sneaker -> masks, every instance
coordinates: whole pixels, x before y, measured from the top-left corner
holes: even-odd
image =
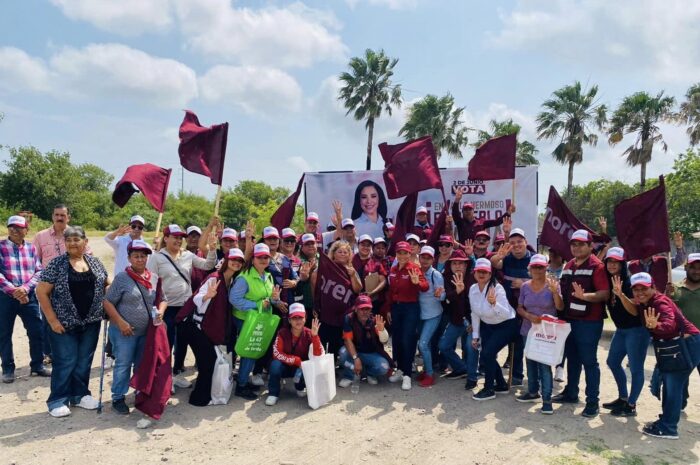
[[[44,355],[43,362],[44,365],[51,365],[52,363],[52,357],[49,355]]]
[[[376,385],[378,384],[378,380],[376,377],[372,376],[367,376],[367,383],[370,385]]]
[[[12,383],[14,382],[16,378],[14,372],[10,372],[12,373],[3,373],[2,376],[2,382],[8,384]]]
[[[585,407],[581,415],[587,418],[591,418],[596,417],[599,413],[599,407],[597,402],[587,402]]]
[[[234,395],[241,397],[247,400],[257,400],[258,396],[248,385],[242,386],[237,385],[235,390]]]
[[[452,371],[444,376],[445,379],[462,379],[467,377],[467,373],[464,371]]]
[[[557,367],[555,371],[554,381],[560,382],[564,382],[565,380],[565,372],[563,367]]]
[[[422,387],[429,387],[435,384],[435,380],[433,376],[427,375],[418,384]]]
[[[99,404],[98,400],[94,398],[90,395],[86,395],[81,398],[79,403],[75,406],[88,410],[94,410],[98,408]]]
[[[403,374],[401,370],[396,369],[393,372],[389,377],[388,380],[393,383],[400,381],[403,379]]]
[[[44,367],[39,368],[41,369],[35,371],[31,371],[31,372],[30,376],[45,377],[51,377],[51,370],[48,369]]]
[[[479,401],[483,401],[493,399],[497,398],[496,397],[494,390],[490,389],[483,388],[477,393],[472,396],[473,399]]]
[[[70,409],[65,405],[61,405],[61,406],[55,408],[49,411],[49,413],[52,417],[57,418],[65,417],[70,415],[71,413]]]
[[[346,388],[350,386],[354,380],[346,378],[342,378],[338,384],[340,388]]]
[[[467,380],[466,384],[465,385],[465,390],[472,390],[476,388],[477,386],[477,381],[473,380]]]
[[[270,406],[275,406],[278,401],[278,397],[276,396],[269,395],[266,399],[265,401],[265,405]]]
[[[126,415],[130,414],[130,410],[124,399],[122,398],[123,399],[114,400],[112,403],[112,410],[116,413],[122,415]]]
[[[518,402],[526,403],[529,402],[536,402],[542,397],[538,394],[536,393],[532,393],[526,392],[525,393],[515,397]]]
[[[544,402],[541,409],[541,413],[547,415],[551,415],[554,413],[552,403],[550,402]]]
[[[523,386],[523,379],[521,379],[513,378],[511,381],[511,387],[518,387]]]
[[[266,385],[261,374],[255,374],[251,377],[250,381],[250,385],[251,384],[254,386],[262,386]]]
[[[612,409],[610,413],[612,416],[623,417],[633,417],[637,415],[636,406],[631,405],[625,401],[625,405]]]
[[[658,425],[654,423],[655,424],[648,424],[644,426],[642,430],[643,434],[654,437],[665,439],[674,439],[676,440],[680,437],[676,434],[667,433],[661,430]]]
[[[401,389],[405,391],[406,391],[410,390],[412,386],[411,377],[409,376],[403,376],[402,381]]]
[[[570,396],[564,392],[561,393],[556,395],[552,397],[552,402],[555,403],[569,403],[574,404],[579,403],[579,401],[578,397],[574,397]]]
[[[602,407],[609,410],[614,410],[622,407],[626,405],[627,405],[627,401],[628,400],[619,398],[614,401],[605,403],[602,404]]]
[[[301,389],[303,390],[296,390],[297,397],[302,398],[307,396],[307,393],[305,389]]]
[[[506,385],[502,385],[504,386],[497,386],[493,389],[494,393],[499,394],[508,394],[510,390],[508,386]]]
[[[184,377],[185,376],[181,374],[174,377],[173,378],[173,385],[178,388],[188,388],[192,387],[192,383]]]

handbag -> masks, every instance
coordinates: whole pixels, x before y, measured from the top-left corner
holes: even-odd
[[[662,340],[653,339],[654,352],[656,357],[657,365],[658,369],[662,372],[675,372],[691,370],[693,367],[689,351],[684,336],[684,324],[680,330],[680,335],[672,339]],[[684,321],[679,318],[679,311],[675,309],[675,315],[678,321]]]
[[[309,407],[315,410],[331,401],[336,396],[335,369],[334,358],[333,354],[324,354],[316,357],[313,353],[313,343],[309,349],[309,359],[302,362],[301,366],[306,386],[308,403]]]
[[[247,311],[243,325],[237,339],[235,346],[235,351],[239,356],[251,359],[259,359],[266,353],[281,319],[278,315],[274,315],[271,311],[263,311],[260,307],[257,311],[253,310]]]
[[[542,315],[540,324],[533,324],[529,330],[524,351],[524,355],[527,359],[551,366],[556,366],[562,362],[565,348],[565,342],[571,330],[570,324],[549,315]]]
[[[212,377],[211,392],[211,405],[224,405],[228,403],[232,392],[233,386],[232,354],[225,351],[225,346],[214,345],[216,356],[216,360]]]

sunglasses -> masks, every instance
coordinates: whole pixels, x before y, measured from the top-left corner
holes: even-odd
[[[441,247],[452,247],[452,244],[448,243],[439,243],[438,246]]]
[[[144,226],[139,224],[132,224],[131,227],[131,229],[138,230],[143,230],[144,228]]]
[[[290,238],[288,239],[284,239],[283,242],[286,243],[290,244],[295,243],[296,243],[296,239],[294,238]]]
[[[311,221],[307,221],[307,224],[313,225],[317,225],[318,223],[318,222],[314,220],[309,220]]]

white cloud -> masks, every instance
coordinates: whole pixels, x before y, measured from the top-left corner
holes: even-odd
[[[335,31],[341,26],[332,13],[310,8],[298,2],[286,7],[269,6],[257,9],[233,7],[230,0],[203,0],[196,3],[189,0],[173,0],[177,16],[188,48],[219,60],[248,65],[270,65],[284,67],[307,67],[316,62],[328,60],[343,60],[349,50]]]
[[[497,33],[487,36],[487,42],[495,47],[518,50],[534,50],[568,62],[608,69],[637,69],[641,72],[650,73],[658,82],[687,82],[700,74],[700,30],[697,26],[700,22],[700,2],[690,2],[683,0],[620,0],[612,2],[607,0],[519,0],[512,11],[500,13],[503,28]]]
[[[142,102],[152,103],[160,106],[180,108],[198,95],[195,71],[175,60],[154,57],[142,51],[118,44],[92,44],[80,49],[67,47],[59,50],[47,62],[30,56],[21,50],[7,47],[0,50],[0,85],[14,90],[46,93],[58,98],[126,98]]]
[[[248,66],[239,67],[223,65],[219,65],[212,68],[198,80],[203,99],[214,102],[225,102],[238,106],[248,113],[253,114],[273,116],[280,111],[296,111],[300,109],[302,98],[302,90],[294,78],[286,73],[277,69]]]
[[[293,167],[296,171],[301,172],[309,172],[314,170],[311,164],[304,158],[300,156],[293,156],[286,159],[284,164]]]
[[[346,2],[351,8],[355,8],[359,3],[365,2],[371,5],[377,6],[381,6],[386,7],[392,10],[407,10],[416,8],[419,0],[346,0]]]
[[[70,19],[89,22],[99,29],[123,35],[137,35],[145,32],[162,31],[168,29],[172,23],[172,8],[169,0],[49,0],[56,6]]]

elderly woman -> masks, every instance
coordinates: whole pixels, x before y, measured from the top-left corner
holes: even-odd
[[[155,307],[156,292],[158,277],[150,272],[146,267],[148,256],[153,252],[144,240],[134,240],[127,247],[127,253],[130,266],[116,275],[103,303],[106,312],[110,320],[109,338],[112,343],[115,360],[113,371],[112,394],[112,408],[117,414],[127,415],[131,412],[125,401],[125,396],[128,390],[133,368],[135,372],[138,367],[144,350],[148,325],[153,318],[156,324],[161,324],[168,302],[164,299]]]
[[[103,301],[108,280],[108,275],[102,263],[95,257],[85,254],[85,249],[88,241],[82,228],[70,226],[64,230],[66,253],[57,257],[49,263],[42,273],[36,292],[42,310],[51,329],[49,336],[53,350],[53,369],[51,379],[51,390],[47,403],[50,415],[54,417],[64,417],[70,415],[69,404],[90,410],[98,408],[98,401],[92,397],[89,388],[90,370],[99,336],[100,325],[103,315]]]

